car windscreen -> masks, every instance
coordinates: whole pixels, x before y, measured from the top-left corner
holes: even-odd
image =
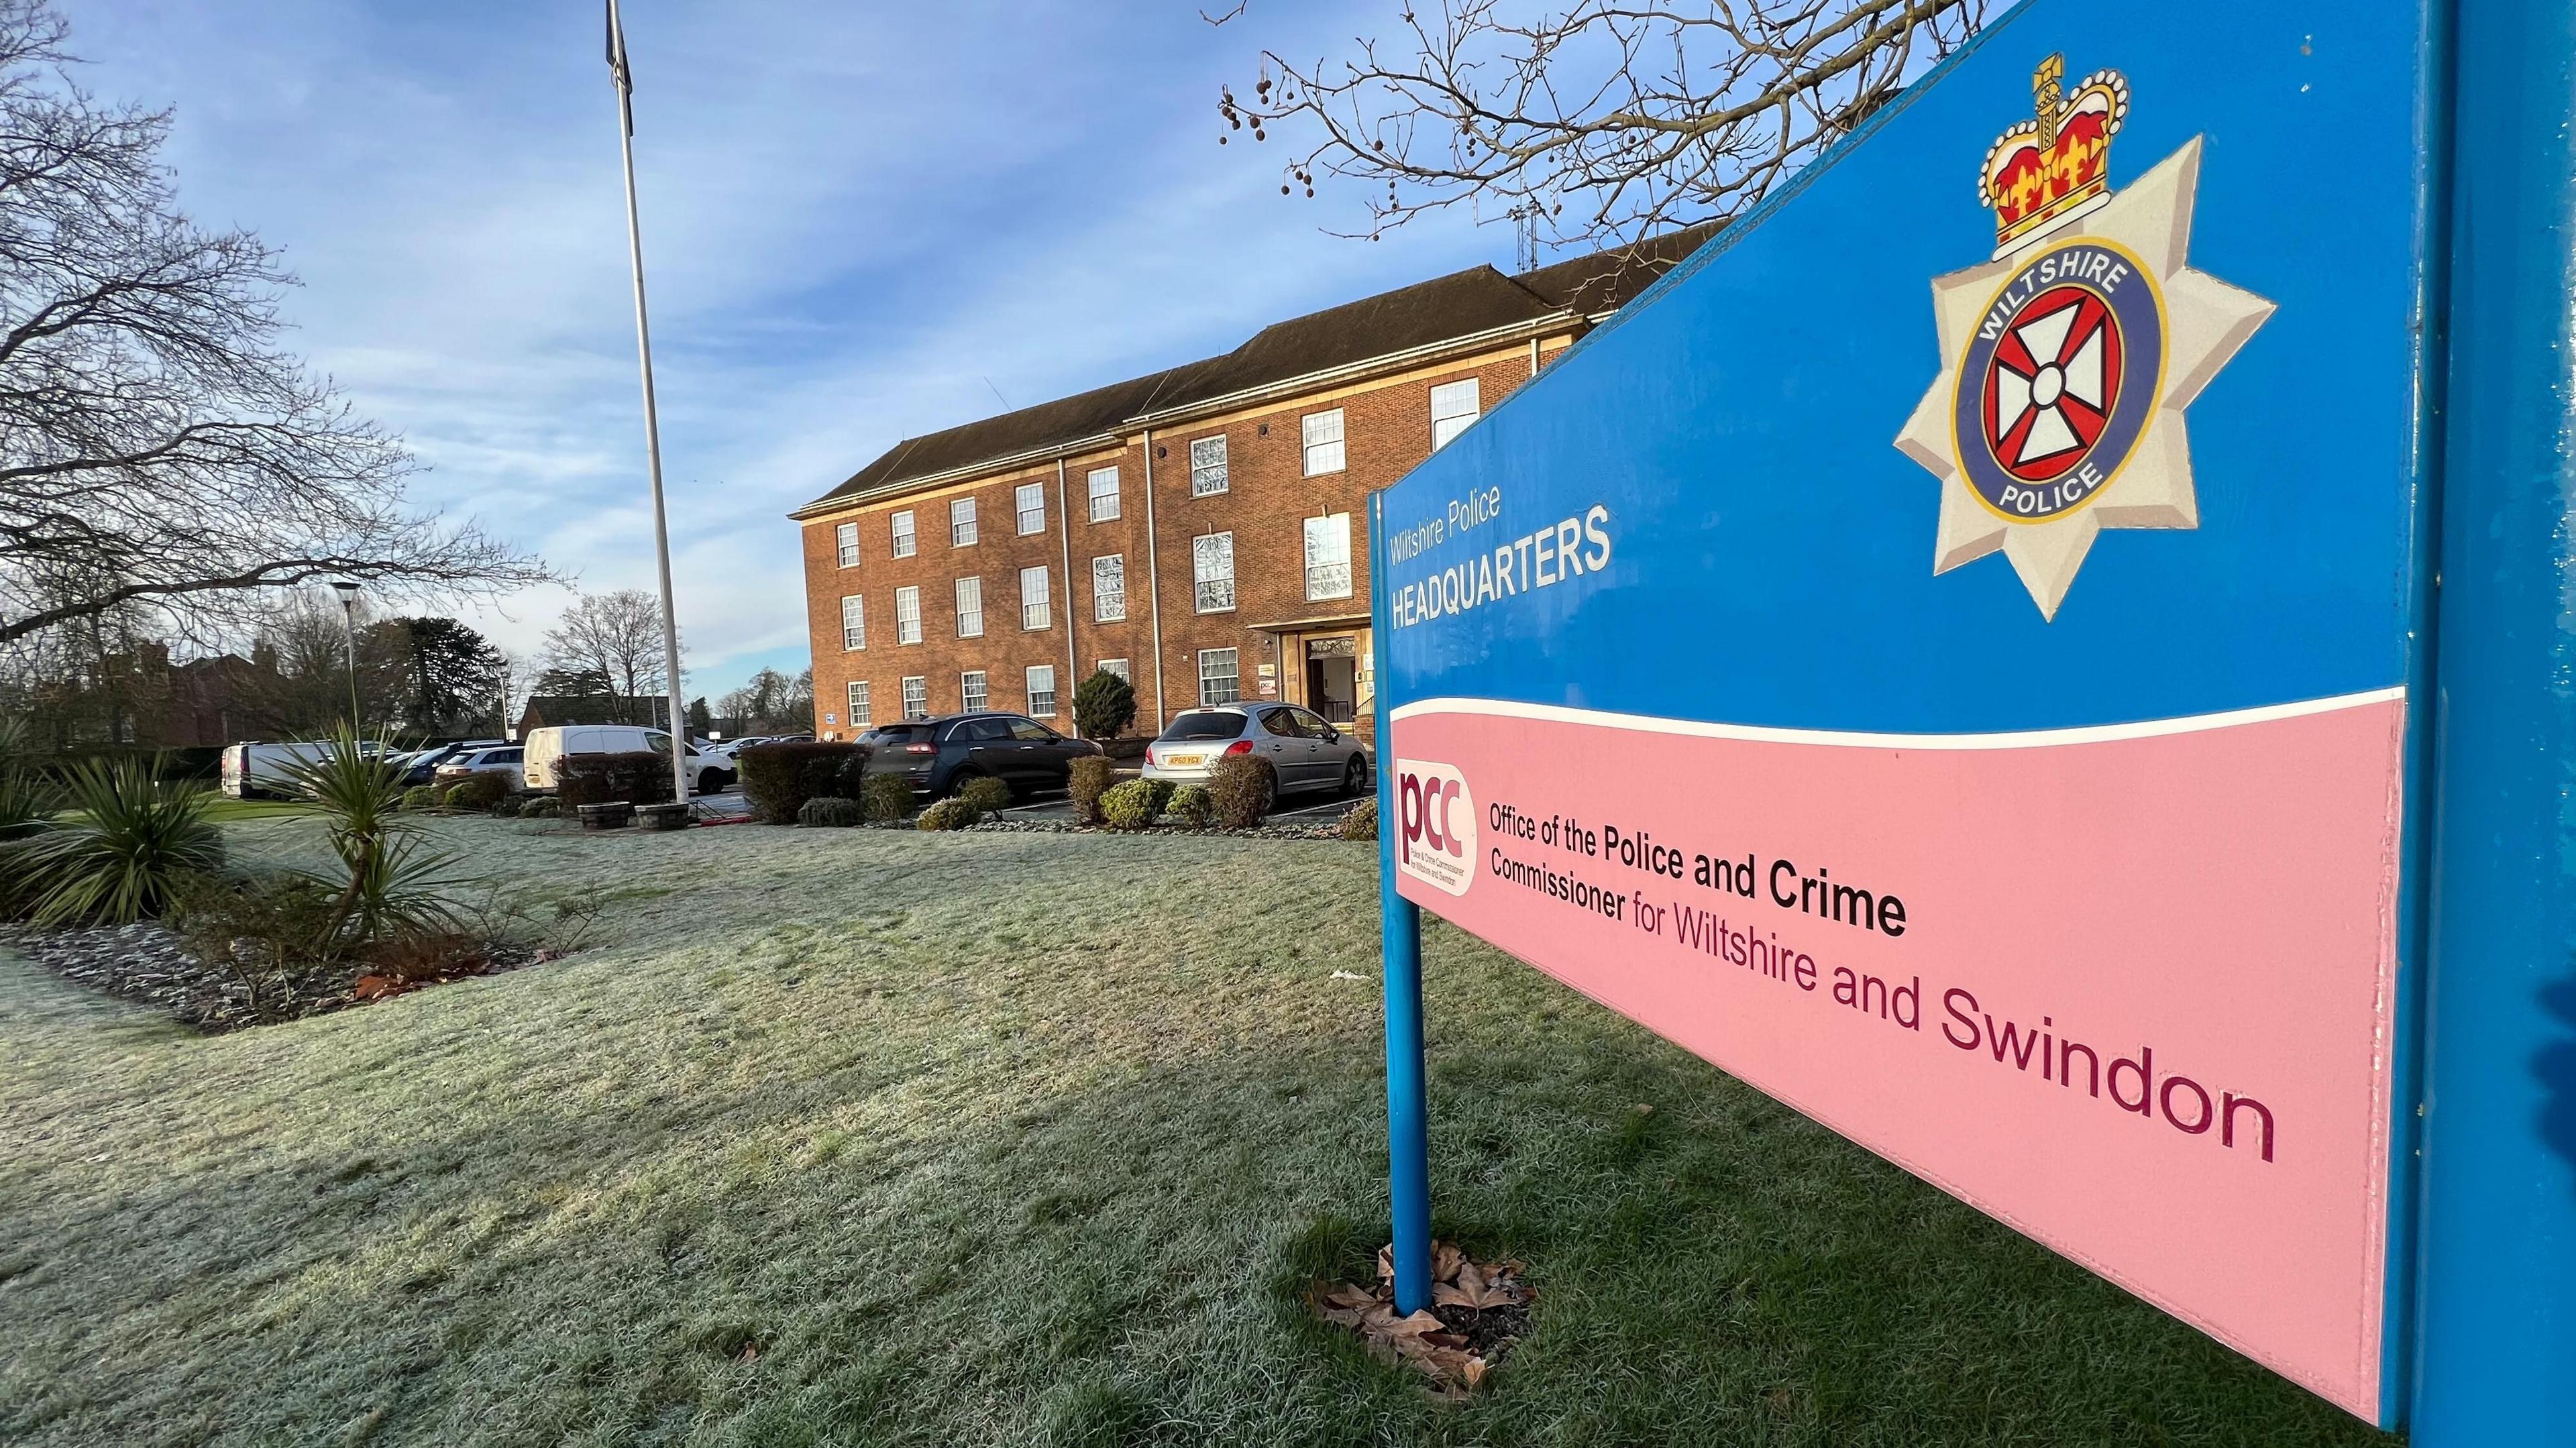
[[[877,742],[891,744],[901,744],[927,740],[932,732],[929,725],[909,725],[905,726],[887,726],[872,730],[865,738]]]
[[[1242,733],[1246,716],[1234,712],[1205,710],[1187,712],[1175,718],[1159,737],[1163,741],[1180,742],[1236,738]]]

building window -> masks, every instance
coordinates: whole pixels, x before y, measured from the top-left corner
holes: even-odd
[[[926,687],[926,677],[904,677],[900,682],[902,698],[903,718],[907,721],[916,721],[928,718]]]
[[[1445,445],[1480,416],[1480,380],[1471,379],[1436,385],[1430,389],[1431,444],[1435,450]]]
[[[1020,592],[1024,630],[1042,630],[1051,626],[1048,569],[1042,565],[1020,570]]]
[[[1094,523],[1118,519],[1121,515],[1120,496],[1120,476],[1118,468],[1113,466],[1090,471],[1087,476],[1088,504],[1088,519]]]
[[[848,708],[848,723],[855,728],[872,727],[872,711],[869,681],[851,681],[847,686]]]
[[[1235,702],[1240,699],[1237,650],[1232,648],[1199,651],[1199,701],[1203,706]]]
[[[950,506],[952,547],[960,547],[975,544],[978,540],[976,504],[972,497],[953,500]]]
[[[841,600],[843,651],[856,651],[865,649],[865,627],[863,598],[859,596],[846,596]]]
[[[1303,520],[1306,598],[1310,600],[1342,599],[1351,597],[1353,588],[1350,554],[1350,520],[1347,512]]]
[[[1344,417],[1341,409],[1306,415],[1302,420],[1304,475],[1311,477],[1343,470],[1345,465],[1344,434]]]
[[[1222,435],[1191,441],[1190,449],[1191,495],[1201,497],[1228,492],[1227,438]]]
[[[842,568],[856,567],[860,561],[860,548],[857,522],[847,522],[837,525],[835,534],[838,566]]]
[[[1193,565],[1196,612],[1203,613],[1230,611],[1235,608],[1234,563],[1231,532],[1202,535],[1193,539]]]
[[[1110,555],[1093,558],[1093,575],[1096,622],[1115,622],[1125,620],[1123,555]]]
[[[1109,673],[1132,684],[1130,662],[1127,658],[1100,659],[1096,666],[1099,671]]]
[[[1045,529],[1045,508],[1044,487],[1042,483],[1030,483],[1018,486],[1015,495],[1017,533],[1021,535],[1038,534]]]
[[[961,709],[968,712],[984,710],[987,706],[987,676],[985,671],[966,671],[961,674]]]
[[[955,581],[956,636],[961,638],[980,637],[984,631],[981,603],[981,577],[961,577]]]
[[[892,513],[890,520],[893,558],[902,558],[914,556],[916,549],[916,539],[914,515],[909,509]]]
[[[1027,669],[1027,701],[1029,714],[1034,717],[1052,717],[1056,712],[1055,674],[1052,665],[1032,666]]]
[[[896,619],[899,645],[919,644],[922,640],[919,588],[911,586],[897,588],[895,595]]]

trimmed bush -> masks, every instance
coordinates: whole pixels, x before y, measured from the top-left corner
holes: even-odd
[[[1097,740],[1117,737],[1133,723],[1137,710],[1134,692],[1128,681],[1106,670],[1097,670],[1078,685],[1073,698],[1073,714],[1078,732],[1084,737]]]
[[[1342,816],[1337,826],[1341,839],[1357,841],[1375,841],[1378,837],[1378,801],[1373,797],[1362,801]]]
[[[917,828],[926,831],[949,831],[966,829],[980,822],[982,813],[973,805],[962,798],[953,797],[935,802],[923,811],[917,821]]]
[[[1169,801],[1170,813],[1192,828],[1206,828],[1215,819],[1215,807],[1212,795],[1206,787],[1194,784],[1178,788]]]
[[[863,823],[865,818],[864,806],[857,800],[840,796],[818,796],[807,800],[798,810],[798,824],[809,827],[850,827]]]
[[[488,811],[497,806],[508,792],[507,781],[498,773],[481,773],[469,777],[448,788],[443,802],[451,809],[478,811]]]
[[[437,786],[426,784],[411,787],[403,791],[400,801],[400,808],[406,811],[424,811],[437,808],[441,802],[441,792]]]
[[[984,776],[972,779],[957,791],[957,797],[973,805],[980,814],[997,812],[1012,803],[1012,793],[1008,784],[997,778]]]
[[[865,776],[858,797],[863,807],[865,820],[872,822],[899,822],[912,811],[913,792],[907,779],[894,773]]]
[[[1167,810],[1178,787],[1172,780],[1149,779],[1144,781],[1151,793],[1151,812],[1158,816]]]
[[[1275,797],[1275,783],[1268,762],[1253,756],[1227,756],[1219,759],[1211,771],[1209,785],[1219,823],[1230,829],[1250,828],[1258,825]]]
[[[861,770],[868,753],[864,746],[848,741],[804,741],[750,746],[735,757],[745,799],[756,819],[771,824],[793,823],[806,800],[827,795],[849,797],[852,791],[842,782],[843,770]]]
[[[552,796],[536,795],[528,798],[520,803],[518,813],[521,818],[555,818],[561,814],[563,807],[560,800]]]
[[[1103,823],[1100,806],[1101,797],[1115,784],[1115,770],[1109,758],[1086,755],[1071,762],[1068,782],[1069,797],[1079,823],[1096,826]]]
[[[1124,831],[1140,831],[1149,827],[1155,815],[1153,788],[1146,780],[1138,779],[1119,784],[1100,797],[1099,806],[1105,825],[1110,829]]]
[[[558,795],[565,810],[576,810],[583,805],[616,802],[643,804],[671,802],[673,795],[670,758],[660,751],[646,750],[562,755],[555,767]]]

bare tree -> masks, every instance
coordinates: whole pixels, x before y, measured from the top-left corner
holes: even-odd
[[[544,639],[548,665],[566,674],[592,673],[607,679],[621,696],[621,707],[634,708],[639,697],[668,694],[660,610],[652,595],[631,588],[606,594],[580,594]],[[659,723],[663,717],[658,714],[628,722]]]
[[[1360,39],[1358,60],[1298,64],[1266,50],[1249,99],[1224,87],[1218,109],[1232,132],[1248,127],[1257,141],[1282,122],[1307,133],[1283,168],[1282,191],[1313,195],[1317,172],[1365,185],[1372,239],[1426,212],[1467,204],[1483,220],[1517,219],[1548,247],[1606,248],[1739,213],[1894,96],[1913,75],[1953,50],[1980,26],[1989,0],[1575,0],[1559,12],[1498,0],[1401,0],[1401,44]]]
[[[124,607],[140,608],[171,629],[201,637],[251,624],[260,592],[329,576],[372,581],[377,595],[496,590],[543,579],[543,565],[473,527],[442,524],[404,508],[401,485],[415,465],[398,438],[352,413],[332,385],[277,348],[279,294],[294,282],[271,249],[246,230],[204,230],[179,211],[172,176],[160,159],[170,113],[95,101],[67,77],[66,26],[44,0],[0,0],[0,646]]]

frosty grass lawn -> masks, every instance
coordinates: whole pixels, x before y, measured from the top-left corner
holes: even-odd
[[[486,870],[549,888],[614,890],[605,939],[567,960],[300,1023],[205,1039],[0,954],[0,1442],[114,1444],[2351,1444],[2383,1441],[2339,1412],[1492,950],[1435,925],[1428,945],[1439,1229],[1482,1255],[1525,1258],[1540,1292],[1535,1329],[1473,1403],[1442,1406],[1304,1315],[1297,1293],[1317,1272],[1358,1270],[1385,1231],[1372,847],[1334,843],[730,828],[621,839],[465,818],[435,826]],[[247,853],[310,843],[302,821],[253,818],[229,829]]]

